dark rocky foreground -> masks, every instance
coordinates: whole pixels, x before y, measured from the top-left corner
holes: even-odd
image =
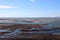
[[[39,35],[33,35],[33,37],[31,38],[12,38],[14,37],[10,38],[0,38],[0,40],[60,40],[60,36],[59,35],[55,35],[47,34],[43,34]]]
[[[60,28],[44,29],[43,30],[28,30],[33,28],[40,28],[40,29],[43,28],[43,26],[45,26],[46,24],[44,24],[43,25],[42,24],[40,25],[40,24],[28,24],[28,25],[27,24],[12,24],[12,25],[8,25],[7,27],[6,25],[2,24],[0,27],[0,29],[6,29],[7,30],[7,29],[11,31],[11,33],[13,33],[13,34],[9,34],[9,35],[7,35],[7,38],[0,38],[0,40],[60,40],[60,35],[55,35],[56,34],[46,33],[46,31],[51,31],[51,30],[59,30]],[[27,32],[36,32],[36,33],[42,31],[42,33],[39,33],[39,34],[32,34]],[[0,32],[0,34],[2,34],[0,35],[1,36],[1,35],[5,35],[6,34],[6,32]],[[19,29],[23,29],[19,31]],[[16,31],[16,28],[18,31]],[[19,32],[21,32],[20,34]],[[43,33],[44,31],[45,33]],[[2,25],[3,25],[3,26]],[[14,30],[15,30],[15,31]],[[22,32],[21,31],[22,31]],[[15,35],[14,35],[15,34]]]

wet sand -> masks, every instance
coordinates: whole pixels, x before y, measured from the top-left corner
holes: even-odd
[[[2,26],[2,25],[0,27],[2,27],[2,28],[0,28],[0,29],[6,29],[6,30],[10,30],[11,32],[13,32],[13,34],[12,34],[13,36],[10,35],[10,38],[8,34],[7,37],[9,37],[9,38],[0,38],[0,40],[24,40],[24,39],[30,39],[33,40],[33,39],[39,40],[40,38],[41,40],[57,40],[60,39],[60,35],[55,35],[55,34],[47,33],[46,32],[42,34],[42,33],[41,34],[31,34],[31,33],[26,33],[26,32],[31,32],[32,31],[32,32],[39,32],[39,31],[43,31],[44,32],[44,31],[49,31],[49,30],[51,31],[51,30],[59,30],[60,28],[44,29],[43,30],[28,30],[32,28],[43,28],[44,25],[40,25],[40,24],[29,24],[29,25],[25,24],[22,25],[22,24],[13,24],[13,25],[11,25],[9,24],[9,26],[6,26],[6,23],[5,26]],[[16,33],[16,35],[13,35],[14,33]],[[3,34],[4,35],[3,31],[1,34]],[[19,31],[20,29],[21,31]],[[13,31],[16,31],[16,32]],[[22,30],[21,29],[22,29]],[[24,29],[25,29],[25,30]],[[22,31],[22,32],[21,32]],[[19,33],[20,32],[20,33]],[[24,38],[25,37],[25,38]]]

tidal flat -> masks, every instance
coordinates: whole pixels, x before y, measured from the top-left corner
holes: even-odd
[[[5,40],[10,39],[10,40],[15,39],[15,40],[18,39],[16,40],[23,39],[37,39],[46,40],[44,39],[49,40],[51,40],[49,39],[54,40],[60,39],[60,28],[54,27],[50,28],[50,26],[48,29],[47,25],[49,24],[0,24],[0,39],[7,39]]]

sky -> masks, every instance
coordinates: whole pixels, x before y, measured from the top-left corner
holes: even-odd
[[[60,0],[0,0],[0,17],[60,17]]]

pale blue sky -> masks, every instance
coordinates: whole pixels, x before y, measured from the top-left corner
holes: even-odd
[[[0,17],[60,17],[60,0],[0,0]]]

